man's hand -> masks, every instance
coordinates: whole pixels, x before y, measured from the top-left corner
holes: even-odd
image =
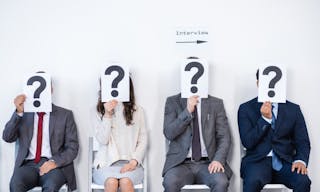
[[[209,163],[208,170],[210,174],[215,173],[223,172],[225,171],[223,166],[220,162],[216,161],[212,161],[210,164]]]
[[[105,116],[109,118],[111,118],[114,108],[117,106],[118,102],[117,100],[112,100],[108,102],[105,102],[104,104],[105,112]]]
[[[57,166],[55,162],[53,161],[47,160],[49,161],[44,162],[40,168],[39,167],[39,172],[40,176],[42,176],[52,170],[56,168],[57,168]]]
[[[130,159],[130,162],[126,164],[121,168],[120,173],[124,173],[126,172],[135,170],[136,167],[138,163],[136,160],[132,159],[131,161]]]
[[[200,97],[198,96],[192,96],[188,98],[187,103],[187,111],[188,109],[189,113],[192,113],[194,111],[195,107],[199,102],[198,98]]]
[[[307,169],[305,165],[303,163],[299,162],[295,162],[292,164],[292,167],[291,171],[294,172],[297,168],[297,174],[307,175]]]
[[[271,109],[272,111],[272,106],[271,102],[267,101],[268,102],[264,102],[260,109],[260,111],[262,115],[263,116],[268,119],[272,119],[272,113]]]
[[[19,95],[14,99],[14,105],[15,103],[17,113],[23,113],[24,111],[24,103],[26,99],[26,96],[23,94]]]

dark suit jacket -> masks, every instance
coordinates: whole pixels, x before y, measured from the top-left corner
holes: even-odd
[[[77,155],[79,146],[76,125],[73,116],[72,111],[53,105],[52,107],[52,111],[50,114],[49,129],[50,139],[50,143],[52,155],[52,159],[56,162],[58,168],[62,170],[67,180],[67,184],[70,190],[76,190],[76,181],[74,169],[73,162]],[[24,113],[22,117],[18,116],[15,111],[11,118],[7,123],[3,132],[3,139],[7,142],[12,142],[19,141],[19,149],[17,155],[15,164],[15,168],[22,166],[24,160],[28,155],[34,128],[34,113]]]
[[[187,110],[187,98],[181,98],[181,93],[167,98],[164,117],[164,135],[170,142],[163,171],[163,175],[170,169],[182,163],[187,157],[192,141],[192,117]],[[232,172],[226,161],[231,142],[229,127],[222,100],[211,96],[201,100],[201,119],[202,133],[208,156],[210,161],[219,161],[224,166],[226,174],[230,179]]]
[[[310,147],[310,143],[305,121],[299,106],[288,101],[285,103],[279,103],[275,130],[272,129],[270,124],[262,118],[260,110],[262,103],[258,103],[257,98],[255,98],[245,103],[240,105],[238,112],[238,122],[240,135],[243,146],[246,148],[246,155],[242,158],[241,173],[244,171],[246,164],[252,162],[256,162],[266,157],[271,149],[284,161],[291,163],[295,160],[302,160],[307,164],[309,159]]]

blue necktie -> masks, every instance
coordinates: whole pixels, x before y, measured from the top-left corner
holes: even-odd
[[[282,166],[283,166],[282,163],[281,159],[279,157],[274,151],[273,149],[272,156],[272,165],[273,169],[277,171],[281,170]],[[275,129],[275,124],[276,118],[273,112],[273,110],[274,106],[272,104],[272,116],[271,127],[274,131]]]

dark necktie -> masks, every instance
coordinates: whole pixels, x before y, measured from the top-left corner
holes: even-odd
[[[273,149],[272,160],[272,165],[273,169],[279,171],[282,167],[282,162],[278,155],[277,155],[274,151]],[[274,106],[272,104],[272,118],[271,127],[274,131],[275,129],[276,118],[273,111]]]
[[[45,114],[45,112],[39,112],[37,113],[38,115],[38,124],[37,141],[36,152],[34,162],[37,163],[41,160],[42,141],[43,129],[43,118]]]
[[[197,108],[195,107],[193,114],[193,129],[192,146],[192,159],[196,161],[199,161],[201,158],[201,146],[200,141],[199,124],[198,119]]]

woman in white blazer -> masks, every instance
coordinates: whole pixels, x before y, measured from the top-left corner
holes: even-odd
[[[135,103],[135,99],[134,90],[131,78],[130,79],[130,102],[119,102],[115,100],[103,103],[100,97],[92,120],[95,131],[95,136],[100,145],[100,147],[94,160],[93,182],[97,184],[104,185],[104,192],[116,192],[119,187],[121,191],[130,192],[134,192],[134,185],[142,182],[143,178],[143,169],[142,164],[147,146],[147,132],[145,128],[144,116],[143,109]]]

